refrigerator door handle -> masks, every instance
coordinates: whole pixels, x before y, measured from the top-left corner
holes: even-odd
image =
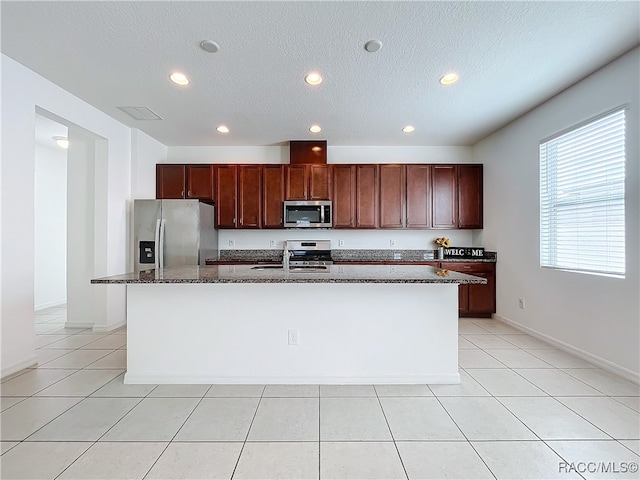
[[[154,230],[155,236],[154,241],[155,247],[155,257],[154,268],[157,270],[159,267],[159,260],[161,256],[160,241],[160,230],[161,220],[158,218],[156,221],[155,232]]]
[[[160,222],[160,248],[159,265],[161,269],[164,268],[164,244],[165,228],[165,224],[166,220],[163,218]]]

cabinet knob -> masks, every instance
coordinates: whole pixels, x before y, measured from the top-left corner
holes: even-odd
[[[191,197],[191,193],[190,189],[187,193],[187,196],[190,197]]]

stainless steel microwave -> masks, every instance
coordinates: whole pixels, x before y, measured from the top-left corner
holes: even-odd
[[[284,206],[283,223],[285,228],[332,228],[332,202],[327,200],[317,201],[284,201]]]

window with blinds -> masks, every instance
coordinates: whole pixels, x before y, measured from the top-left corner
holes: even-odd
[[[601,274],[623,276],[625,272],[625,190],[625,109],[623,108],[599,117],[540,143],[540,265],[544,267]]]

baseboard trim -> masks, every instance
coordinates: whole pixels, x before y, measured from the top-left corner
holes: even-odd
[[[126,321],[122,321],[115,324],[111,324],[106,326],[97,326],[92,324],[92,331],[98,333],[107,333],[122,327],[126,325]]]
[[[562,350],[588,362],[637,384],[640,384],[640,374],[617,364],[567,343],[556,339],[548,335],[497,314],[493,317],[513,327],[554,346]]]
[[[0,378],[3,379],[8,376],[18,372],[24,369],[37,365],[37,360],[35,354],[30,356],[26,359],[22,361],[12,364],[8,366],[3,366],[0,372]]]
[[[425,375],[409,376],[405,375],[391,376],[364,376],[360,377],[322,376],[297,376],[293,377],[285,376],[229,376],[207,375],[154,375],[132,374],[127,372],[124,377],[124,384],[281,384],[298,385],[302,384],[349,385],[394,384],[460,384],[460,373],[444,375]]]
[[[66,321],[64,325],[66,329],[67,328],[83,328],[85,329],[92,328],[94,324],[93,323],[83,322],[72,322]]]
[[[34,306],[34,311],[38,311],[53,307],[61,306],[66,304],[66,299],[61,299],[63,300],[60,300]]]

